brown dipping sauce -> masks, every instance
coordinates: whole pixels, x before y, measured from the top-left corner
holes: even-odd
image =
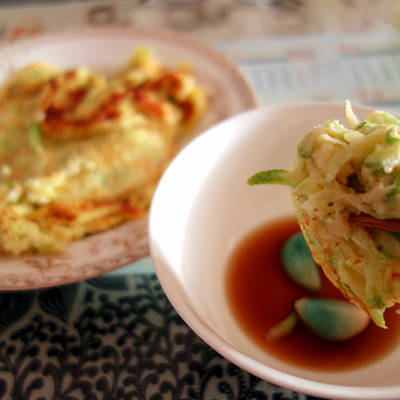
[[[385,312],[385,318],[388,329],[379,328],[372,321],[364,332],[352,339],[341,342],[326,341],[315,336],[299,323],[291,334],[274,345],[266,341],[265,334],[270,328],[288,316],[291,311],[292,301],[301,296],[313,296],[343,299],[343,295],[325,276],[321,270],[322,291],[316,295],[299,287],[287,277],[280,263],[280,254],[282,246],[291,236],[300,231],[297,220],[293,218],[277,221],[261,227],[248,236],[238,247],[231,258],[228,268],[227,279],[227,289],[228,301],[239,324],[251,339],[268,353],[291,364],[312,370],[341,371],[364,366],[373,362],[386,355],[400,342],[400,315],[395,313],[396,307],[392,307]]]

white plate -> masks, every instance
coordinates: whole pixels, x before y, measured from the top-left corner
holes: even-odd
[[[150,212],[149,225],[149,239],[151,255],[160,283],[175,308],[190,327],[214,349],[240,367],[265,380],[296,391],[322,397],[346,399],[398,399],[400,394],[400,347],[386,357],[368,366],[350,371],[333,373],[304,370],[275,358],[258,347],[242,330],[233,316],[225,294],[226,269],[231,252],[247,234],[268,221],[294,214],[289,187],[275,185],[263,185],[250,187],[246,180],[257,171],[275,168],[288,168],[294,161],[297,145],[305,134],[326,120],[338,119],[346,124],[344,103],[305,103],[268,107],[250,111],[219,124],[197,138],[183,150],[166,171],[156,191]],[[353,108],[360,120],[364,119],[373,109],[355,105]]]
[[[0,51],[0,83],[8,78],[12,72],[34,61],[43,60],[54,64],[62,69],[85,66],[100,72],[108,73],[116,71],[124,65],[137,47],[146,46],[154,50],[155,54],[166,66],[176,67],[180,61],[187,59],[191,60],[196,70],[197,79],[210,96],[210,110],[196,130],[188,139],[192,139],[196,134],[226,118],[257,106],[253,90],[239,70],[222,54],[196,41],[175,33],[164,31],[154,31],[131,28],[105,28],[107,29],[85,30],[43,36],[5,48]],[[58,285],[92,277],[122,266],[140,258],[148,253],[147,232],[147,219],[127,223],[111,230],[76,241],[62,255],[20,257],[15,259],[1,258],[0,269],[0,290],[9,290],[30,289]]]

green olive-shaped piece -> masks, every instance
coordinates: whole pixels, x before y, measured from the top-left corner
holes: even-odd
[[[317,336],[324,339],[334,341],[341,341],[348,340],[362,333],[367,327],[370,322],[368,315],[361,309],[355,305],[345,300],[330,299],[326,298],[306,297],[302,297],[294,301],[294,309],[299,319]]]
[[[284,245],[281,252],[281,260],[283,268],[289,278],[301,287],[307,290],[315,292],[319,291],[321,288],[321,278],[318,266],[315,262],[303,234],[300,232],[291,237]]]

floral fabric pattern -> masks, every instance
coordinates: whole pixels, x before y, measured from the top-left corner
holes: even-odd
[[[143,274],[128,276],[104,276],[78,283],[36,291],[0,293],[0,399],[75,400],[113,400],[212,399],[306,400],[312,398],[272,385],[253,376],[237,367],[214,351],[190,330],[171,305],[163,292],[155,274]]]

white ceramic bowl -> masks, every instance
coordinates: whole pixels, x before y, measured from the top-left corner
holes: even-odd
[[[149,223],[149,240],[152,259],[159,279],[170,301],[189,326],[208,344],[236,365],[265,380],[296,391],[316,396],[338,399],[400,399],[400,346],[384,358],[371,365],[344,372],[317,372],[303,369],[286,363],[264,352],[246,336],[232,315],[225,293],[225,277],[227,262],[232,251],[244,236],[262,224],[276,218],[294,214],[289,188],[280,186],[264,186],[250,187],[246,182],[248,177],[257,171],[273,168],[288,168],[294,160],[297,142],[316,125],[335,118],[345,123],[344,103],[307,103],[287,104],[253,110],[232,118],[213,127],[193,141],[173,162],[162,178],[152,204]],[[371,108],[360,106],[352,106],[360,120],[371,112]]]

